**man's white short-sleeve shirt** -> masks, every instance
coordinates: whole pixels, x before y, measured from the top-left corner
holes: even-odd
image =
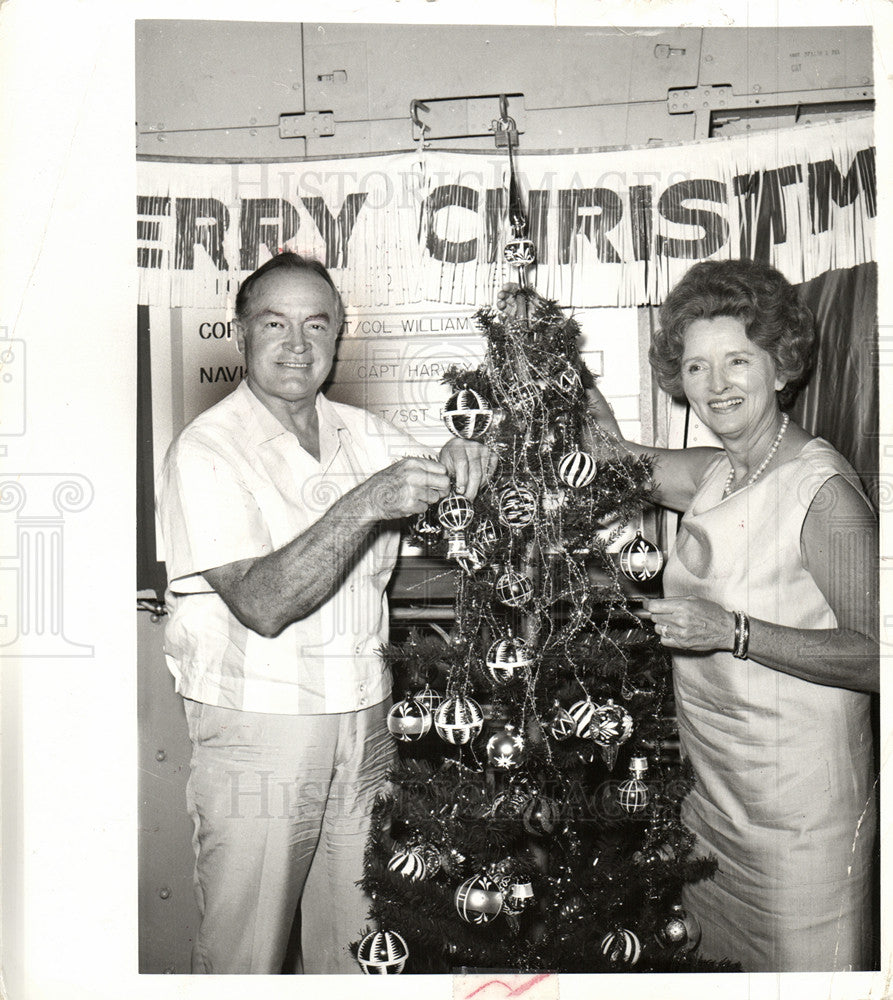
[[[181,695],[200,702],[249,711],[295,714],[315,714],[353,711],[373,705],[390,695],[390,679],[378,653],[388,634],[386,586],[394,568],[399,542],[398,531],[381,525],[360,550],[333,596],[307,617],[288,626],[277,637],[264,637],[241,624],[203,577],[203,571],[240,560],[261,557],[280,548],[316,522],[335,501],[365,479],[403,457],[426,453],[416,441],[385,421],[360,409],[317,397],[321,455],[318,463],[244,384],[187,426],[168,451],[157,487],[157,506],[169,582],[166,598],[170,613],[165,635],[165,654]]]

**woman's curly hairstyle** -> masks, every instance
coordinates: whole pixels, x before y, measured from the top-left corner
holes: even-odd
[[[685,333],[693,320],[732,316],[742,321],[748,338],[771,355],[776,364],[779,378],[787,383],[778,393],[779,406],[785,407],[790,404],[809,375],[814,356],[815,332],[812,313],[800,300],[795,289],[779,271],[768,265],[743,259],[700,262],[692,267],[668,295],[659,311],[659,330],[655,333],[649,352],[649,359],[660,387],[676,398],[683,398],[681,367]]]

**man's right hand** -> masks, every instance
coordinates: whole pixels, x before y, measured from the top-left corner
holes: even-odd
[[[446,469],[440,462],[425,458],[405,458],[375,474],[358,488],[373,519],[377,521],[397,519],[424,512],[429,505],[448,495],[450,491],[450,480]]]

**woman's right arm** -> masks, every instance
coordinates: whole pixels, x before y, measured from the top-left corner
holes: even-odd
[[[672,510],[683,512],[688,509],[709,464],[717,454],[719,449],[707,447],[672,449],[652,447],[628,441],[624,438],[609,403],[596,387],[586,388],[588,416],[592,423],[618,440],[624,448],[633,454],[646,456],[652,460],[655,485],[654,498],[657,503]]]
[[[646,446],[625,440],[609,404],[596,387],[586,389],[588,415],[591,421],[620,442],[632,454],[649,456],[653,463],[655,487],[654,498],[660,505],[679,512],[686,512],[711,460],[715,457],[719,449],[706,447],[679,449],[666,449]],[[517,284],[508,283],[497,293],[497,310],[526,319],[529,303],[527,298],[535,299],[540,297],[534,292],[521,292]],[[597,441],[591,440],[592,451],[597,451]]]

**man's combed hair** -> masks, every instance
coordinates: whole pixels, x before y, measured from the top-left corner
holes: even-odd
[[[659,311],[659,329],[653,337],[649,358],[660,387],[675,398],[683,398],[681,366],[685,332],[693,320],[732,317],[742,321],[748,338],[772,356],[778,369],[778,376],[787,383],[779,393],[780,406],[788,406],[810,373],[815,349],[815,332],[813,315],[801,301],[795,289],[779,271],[768,265],[749,260],[702,261],[692,267],[668,295]]]
[[[326,267],[316,259],[303,257],[291,251],[287,251],[275,255],[258,268],[243,281],[237,294],[235,305],[235,317],[242,322],[247,316],[252,290],[257,281],[271,272],[283,269],[298,272],[311,272],[322,278],[333,290],[340,313],[335,319],[339,327],[343,324],[344,314],[343,300]]]

